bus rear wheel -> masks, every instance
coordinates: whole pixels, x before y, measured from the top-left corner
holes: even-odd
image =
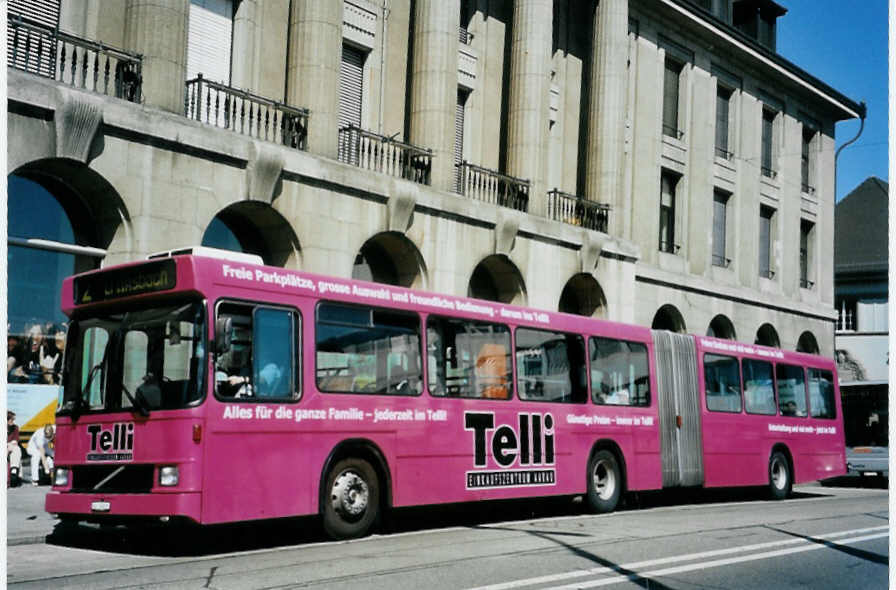
[[[379,517],[380,505],[380,492],[377,474],[371,465],[363,459],[347,458],[337,462],[328,473],[322,499],[322,512],[323,526],[327,535],[335,539],[347,539],[361,537],[368,533]]]
[[[776,451],[772,455],[769,462],[769,491],[770,497],[774,500],[779,500],[787,498],[790,494],[792,489],[793,477],[789,462],[786,456],[780,451]]]
[[[616,509],[620,499],[623,485],[623,477],[617,460],[614,454],[606,450],[598,450],[589,461],[587,481],[587,502],[590,509],[596,513],[608,513]]]

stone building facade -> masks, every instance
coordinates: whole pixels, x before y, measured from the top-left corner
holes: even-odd
[[[10,218],[10,247],[18,253],[37,248],[67,255],[72,271],[140,259],[149,253],[202,243],[259,253],[269,264],[564,311],[669,329],[833,354],[834,125],[837,121],[864,115],[861,106],[774,53],[775,20],[784,10],[769,0],[343,0],[10,0],[8,104],[10,199],[27,216],[31,188],[49,193],[72,227],[65,236],[31,235]]]

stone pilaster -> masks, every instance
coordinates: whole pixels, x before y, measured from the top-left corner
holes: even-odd
[[[294,0],[291,5],[290,24],[290,40],[287,76],[287,102],[294,106],[308,108],[311,112],[308,127],[308,151],[330,158],[337,158],[338,140],[339,87],[342,47],[343,2],[339,0],[321,2],[317,0]]]
[[[529,212],[539,215],[545,214],[546,198],[546,154],[549,136],[548,121],[553,9],[551,0],[516,0],[513,10],[507,140],[507,157],[506,170],[509,175],[531,180]]]
[[[126,0],[125,48],[143,55],[142,74],[143,82],[142,86],[145,104],[157,107],[174,113],[183,114],[189,6],[189,0]]]
[[[231,83],[235,88],[244,89],[273,100],[282,101],[285,97],[285,78],[283,73],[286,69],[287,59],[287,44],[289,17],[289,0],[242,0],[239,4],[233,21],[233,45],[231,63]]]
[[[610,215],[609,234],[619,235],[623,226],[621,211],[624,197],[621,193],[621,171],[623,167],[626,84],[627,80],[628,14],[628,0],[600,0],[595,12],[592,41],[591,84],[587,137],[585,197],[590,200],[611,204],[613,209]]]
[[[458,0],[424,1],[417,1],[414,17],[410,112],[410,142],[420,147],[432,149],[434,153],[431,178],[433,187],[440,190],[451,190],[454,178],[454,167],[455,113],[457,101],[458,33],[460,9]]]

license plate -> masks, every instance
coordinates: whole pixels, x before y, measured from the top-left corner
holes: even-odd
[[[91,503],[91,510],[97,512],[108,512],[111,506],[109,502],[105,501],[95,501]]]

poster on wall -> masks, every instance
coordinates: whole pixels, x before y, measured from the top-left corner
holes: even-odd
[[[54,423],[56,407],[62,394],[62,387],[58,385],[28,384],[7,384],[7,408],[16,413],[16,421],[22,432],[32,432],[43,425]]]

